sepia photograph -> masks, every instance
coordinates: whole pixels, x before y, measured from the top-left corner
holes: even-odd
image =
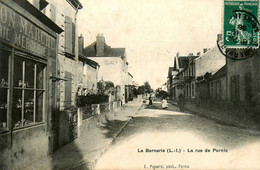
[[[82,170],[207,170],[235,170],[260,170],[260,44],[259,40],[260,24],[260,0],[0,0],[0,170],[61,170],[65,169]]]

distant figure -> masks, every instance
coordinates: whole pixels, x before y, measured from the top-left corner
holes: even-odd
[[[162,104],[162,109],[168,108],[168,104],[166,99],[164,98],[163,97]]]
[[[152,105],[152,95],[150,95],[149,100],[149,105]]]
[[[184,111],[185,99],[184,95],[181,93],[178,97],[178,104],[180,111]]]

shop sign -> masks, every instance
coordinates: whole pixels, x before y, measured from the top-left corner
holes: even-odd
[[[0,40],[5,42],[9,44],[25,50],[36,55],[46,58],[51,57],[55,57],[56,51],[56,39],[46,32],[18,13],[9,7],[2,3],[0,3]]]

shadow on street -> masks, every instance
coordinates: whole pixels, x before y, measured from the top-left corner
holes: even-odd
[[[122,132],[120,136],[122,138],[130,138],[140,134],[149,132],[153,133],[172,132],[190,132],[195,135],[200,137],[202,140],[207,142],[216,147],[234,149],[243,146],[247,144],[252,143],[259,141],[259,135],[251,135],[245,130],[230,126],[224,123],[211,120],[191,114],[187,112],[179,112],[179,108],[169,104],[169,107],[166,109],[162,109],[160,103],[154,103],[151,105],[146,105],[142,111],[136,115],[133,119]],[[188,137],[182,140],[190,140]]]

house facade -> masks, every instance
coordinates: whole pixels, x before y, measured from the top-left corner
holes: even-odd
[[[78,66],[81,61],[79,60],[78,49],[77,14],[83,7],[78,0],[68,0],[64,1],[48,0],[49,1],[44,0],[48,5],[42,10],[42,14],[43,13],[64,30],[58,37],[59,42],[57,48],[58,52],[57,61],[57,69],[56,67],[57,76],[54,78],[57,83],[57,88],[56,86],[58,92],[57,97],[56,107],[59,112],[52,117],[53,124],[52,131],[53,129],[52,144],[52,149],[53,151],[66,144],[70,142],[77,137],[77,119],[76,97],[81,84],[80,76],[82,73]],[[34,2],[38,0],[33,0]],[[35,3],[36,5],[39,3]]]
[[[254,56],[244,60],[234,60],[227,58],[227,100],[234,106],[238,106],[244,107],[251,108],[259,114],[259,110],[258,106],[260,101],[260,75],[259,77],[260,69],[259,70],[260,63],[259,54],[259,50],[257,50]]]
[[[80,90],[80,94],[78,95],[96,94],[97,92],[98,74],[99,69],[100,65],[96,62],[90,59],[83,55],[84,42],[84,38],[82,35],[78,37],[79,51],[78,71],[79,75],[78,73],[79,78],[78,79],[79,83],[78,88]]]
[[[226,58],[220,52],[218,48],[219,47],[214,47],[210,49],[203,49],[203,54],[199,57],[194,60],[195,62],[195,77],[196,81],[195,90],[196,91],[195,96],[195,97],[199,103],[202,100],[209,102],[210,98],[212,100],[217,100],[224,99],[226,86],[225,85],[225,74],[226,67],[223,66],[226,64]]]
[[[58,43],[59,39],[58,36],[63,30],[61,27],[54,23],[41,12],[47,6],[44,4],[39,5],[42,1],[38,1],[38,6],[35,6],[31,3],[27,1],[3,0],[0,3],[0,77],[1,80],[0,91],[0,167],[4,169],[20,169],[27,166],[29,163],[46,156],[51,152],[50,148],[50,144],[52,133],[52,128],[53,123],[51,117],[57,113],[56,104],[56,97],[58,93],[55,78],[57,75],[56,69],[57,65]]]
[[[96,36],[96,41],[83,49],[83,55],[96,62],[100,65],[98,76],[98,81],[102,80],[105,81],[109,81],[113,82],[115,86],[117,86],[118,91],[117,96],[117,100],[121,100],[123,105],[124,104],[125,104],[126,93],[126,89],[125,88],[127,84],[128,76],[128,64],[126,55],[125,48],[112,48],[105,43],[105,38],[102,33]]]
[[[126,96],[125,101],[128,102],[133,100],[134,96],[133,90],[134,88],[133,76],[132,74],[128,72],[127,83],[125,90],[126,88]]]

